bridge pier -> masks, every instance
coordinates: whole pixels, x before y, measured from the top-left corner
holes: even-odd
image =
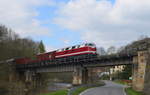
[[[33,71],[28,71],[24,72],[24,73],[23,77],[24,75],[24,79],[22,81],[24,82],[25,86],[25,95],[31,95],[37,93],[35,92],[39,92],[40,94],[40,89],[42,85],[41,74],[39,73],[37,73]]]
[[[144,93],[147,95],[149,95],[150,91],[150,49],[148,52],[147,65],[146,63],[145,73],[146,71],[145,76],[145,80],[144,85],[145,83],[144,88]]]
[[[150,90],[150,82],[148,78],[149,75],[150,77],[150,73],[147,72],[149,72],[148,68],[149,69],[148,67],[150,66],[149,61],[150,61],[149,57],[150,59],[149,52],[147,51],[139,51],[138,54],[138,56],[135,56],[133,59],[133,71],[132,78],[133,76],[132,85],[133,89],[137,90],[138,91],[144,91],[144,89],[148,89]],[[149,84],[146,83],[149,82]],[[149,85],[149,88],[148,87]]]
[[[91,83],[95,82],[95,78],[94,80],[95,76],[95,72],[93,72],[93,68],[92,68],[79,67],[75,69],[73,73],[73,85],[77,85]]]
[[[95,78],[95,74],[96,74],[93,70],[93,68],[88,68],[88,77],[87,82],[90,83],[94,83],[96,81]]]
[[[74,70],[73,75],[73,85],[77,85],[84,84],[87,82],[87,69],[83,67],[78,67]]]

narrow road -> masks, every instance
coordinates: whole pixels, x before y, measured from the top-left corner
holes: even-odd
[[[106,85],[101,87],[97,87],[89,89],[81,93],[80,95],[126,95],[125,91],[124,90],[125,86],[123,85],[117,84],[111,81],[104,81]]]

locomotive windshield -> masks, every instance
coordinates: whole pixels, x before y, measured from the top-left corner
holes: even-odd
[[[88,44],[90,46],[94,46],[94,44],[90,44],[92,43]]]
[[[89,43],[88,46],[93,46],[91,47],[95,46],[95,44]]]

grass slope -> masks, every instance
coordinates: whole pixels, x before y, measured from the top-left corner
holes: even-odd
[[[136,91],[131,88],[127,88],[126,91],[127,95],[145,95],[143,93],[139,92]]]
[[[120,80],[118,80],[113,82],[124,85],[128,85],[129,84],[125,82]]]
[[[43,95],[67,95],[68,91],[66,90],[60,90],[55,92],[44,94],[40,94]]]
[[[74,95],[78,95],[85,90],[90,88],[92,87],[81,87],[77,89],[71,94]]]

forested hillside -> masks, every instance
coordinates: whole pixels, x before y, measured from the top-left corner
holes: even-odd
[[[34,57],[35,54],[38,53],[39,42],[35,42],[32,40],[28,38],[20,38],[19,35],[18,35],[10,29],[5,27],[6,26],[0,25],[0,61],[2,60],[11,59],[9,58],[25,57]]]
[[[138,50],[148,49],[146,48],[150,47],[150,38],[146,37],[147,38],[140,39],[136,41],[133,41],[133,42],[129,44],[124,47],[123,46],[119,52],[122,53],[137,53]]]
[[[19,35],[14,32],[10,29],[3,25],[0,25],[0,94],[3,95],[7,95],[11,88],[12,90],[11,95],[20,95],[17,91],[17,90],[22,89],[24,89],[24,84],[23,84],[19,81],[9,82],[10,80],[10,74],[16,71],[14,70],[15,71],[10,70],[11,66],[5,63],[2,63],[2,61],[15,58],[26,57],[34,58],[36,54],[40,52],[44,52],[45,51],[44,46],[42,42],[36,42],[29,38],[23,38],[19,37]],[[15,94],[14,94],[12,93],[16,93]]]

